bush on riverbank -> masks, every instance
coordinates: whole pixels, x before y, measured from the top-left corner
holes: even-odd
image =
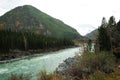
[[[109,74],[107,74],[101,71],[96,71],[91,75],[88,77],[90,78],[86,80],[120,80],[120,69],[116,68],[115,68],[113,73]]]
[[[83,53],[82,56],[81,56],[77,58],[78,60],[79,61],[75,64],[77,65],[75,65],[71,68],[69,73],[71,74],[69,75],[76,77],[80,79],[84,79],[82,78],[87,77],[97,71],[102,71],[100,72],[107,73],[108,74],[113,72],[113,68],[115,68],[115,59],[114,55],[108,52],[103,52],[95,53],[91,53],[87,52],[89,53]]]

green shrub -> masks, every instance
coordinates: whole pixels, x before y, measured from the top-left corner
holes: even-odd
[[[89,79],[87,79],[87,80],[120,80],[120,69],[116,68],[114,69],[114,72],[110,74],[107,74],[100,71],[97,71],[92,74],[89,76]],[[86,80],[86,79],[85,80]]]
[[[90,74],[89,80],[105,80],[105,77],[108,75],[100,71],[96,71],[96,72],[91,75]]]
[[[83,79],[85,77],[86,78],[90,75],[97,71],[101,71],[101,72],[105,73],[109,74],[107,73],[112,73],[113,71],[114,66],[115,68],[115,60],[116,60],[113,54],[112,54],[108,52],[104,52],[94,53],[87,52],[83,53],[80,57],[79,55],[78,58],[76,59],[78,59],[74,66],[73,65],[71,69],[70,67],[69,73],[71,76],[76,77],[76,75],[79,79]]]
[[[97,53],[92,53],[84,54],[80,57],[78,58],[79,62],[79,67],[81,67],[85,70],[90,71],[88,72],[93,72],[97,70],[103,71],[104,72],[108,72],[108,74],[110,70],[115,67],[115,59],[114,55],[108,52],[101,52]]]

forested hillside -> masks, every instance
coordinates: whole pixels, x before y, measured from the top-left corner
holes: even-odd
[[[42,36],[39,34],[35,34],[31,32],[21,32],[23,31],[17,32],[9,30],[1,30],[0,33],[0,51],[3,52],[7,52],[18,49],[19,50],[33,50],[42,49],[57,48],[61,48],[67,46],[71,46],[75,44],[71,41],[73,40],[65,39],[59,39],[51,37]]]
[[[3,52],[8,52],[14,50],[32,50],[41,49],[58,48],[58,47],[60,48],[62,47],[74,45],[75,44],[71,41],[74,39],[78,39],[82,37],[76,30],[65,24],[61,21],[50,16],[46,14],[32,6],[28,5],[24,5],[26,6],[21,6],[17,7],[6,13],[2,16],[0,18],[0,51]]]
[[[10,29],[14,31],[20,31],[18,30],[28,31],[28,30],[35,33],[35,34],[39,34],[43,35],[48,36],[59,38],[69,38],[74,39],[79,38],[81,37],[77,31],[71,27],[67,25],[61,21],[50,16],[46,14],[32,6],[28,5],[24,5],[26,6],[21,6],[17,7],[6,13],[2,16],[0,18],[0,29]]]

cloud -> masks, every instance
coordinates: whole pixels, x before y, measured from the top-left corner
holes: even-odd
[[[82,35],[83,35],[83,36],[92,31],[96,29],[96,27],[94,27],[90,24],[80,24],[77,28],[78,32]]]
[[[20,5],[21,1],[24,1],[22,0],[0,0],[0,15],[2,15],[8,11]]]

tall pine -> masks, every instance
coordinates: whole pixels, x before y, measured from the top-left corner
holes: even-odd
[[[98,37],[98,42],[100,51],[110,51],[111,50],[111,46],[108,33],[107,32],[106,26],[107,28],[107,23],[105,17],[103,17],[101,25],[98,29],[99,34]]]

